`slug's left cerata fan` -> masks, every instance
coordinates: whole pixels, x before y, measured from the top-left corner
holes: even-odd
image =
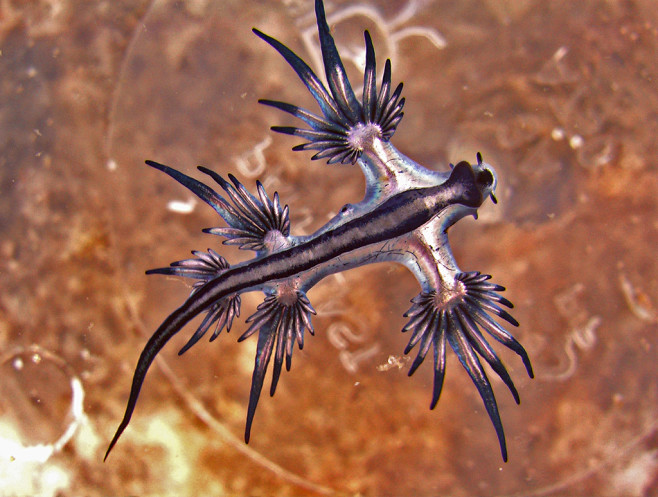
[[[306,127],[276,126],[271,129],[306,140],[293,150],[314,150],[312,158],[359,165],[366,177],[366,191],[363,201],[349,205],[311,236],[292,236],[288,208],[282,205],[276,192],[271,198],[259,182],[253,195],[231,174],[228,181],[208,168],[198,168],[221,188],[220,194],[211,186],[164,165],[149,160],[147,164],[171,176],[214,209],[226,225],[204,231],[225,238],[224,242],[254,252],[254,259],[232,266],[213,249],[192,252],[193,257],[147,273],[181,276],[194,280],[192,293],[180,307],[170,314],[147,342],[136,367],[125,415],[106,453],[106,458],[131,419],[145,376],[156,355],[174,335],[196,316],[205,313],[199,327],[179,353],[183,354],[211,329],[210,342],[216,339],[224,328],[228,332],[239,313],[242,293],[261,290],[266,298],[246,321],[251,324],[238,340],[258,334],[245,434],[247,443],[268,365],[274,357],[270,395],[274,395],[283,365],[290,370],[294,346],[303,347],[305,330],[313,334],[312,316],[316,313],[306,294],[317,282],[331,274],[374,262],[395,262],[403,264],[416,276],[421,288],[405,315],[409,320],[401,331],[411,334],[404,354],[417,350],[408,375],[414,373],[432,349],[434,369],[434,387],[429,408],[436,406],[444,381],[447,345],[452,349],[477,388],[497,434],[503,459],[508,460],[505,436],[492,386],[481,363],[482,358],[503,381],[518,404],[520,398],[507,370],[487,339],[492,337],[519,355],[529,375],[534,376],[527,352],[504,326],[519,324],[507,311],[513,305],[499,293],[505,288],[490,282],[490,275],[459,270],[446,237],[448,228],[465,216],[474,216],[487,197],[495,201],[496,174],[478,153],[474,164],[463,161],[443,172],[427,169],[398,152],[390,141],[403,116],[402,83],[392,91],[390,61],[386,61],[379,89],[376,80],[375,52],[370,35],[365,31],[365,68],[362,98],[356,98],[326,21],[323,2],[316,0],[315,7],[321,48],[328,89],[304,61],[282,43],[254,29],[255,33],[278,51],[290,65],[319,105],[319,114],[288,103],[271,100],[259,101],[297,117]]]

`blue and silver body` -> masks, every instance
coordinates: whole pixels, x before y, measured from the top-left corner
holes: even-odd
[[[165,319],[146,345],[137,363],[126,413],[108,449],[106,457],[129,422],[148,369],[159,350],[192,319],[205,311],[206,317],[180,353],[184,353],[213,327],[212,341],[225,327],[228,331],[240,310],[240,294],[262,290],[266,299],[247,320],[251,325],[238,341],[259,332],[244,440],[249,441],[252,422],[270,360],[274,355],[273,378],[269,393],[273,396],[284,362],[289,371],[295,342],[302,349],[305,331],[314,332],[311,321],[314,310],[306,293],[326,276],[367,264],[393,261],[404,265],[416,276],[421,288],[405,316],[410,319],[402,331],[412,333],[405,354],[418,346],[418,351],[408,375],[412,375],[432,348],[434,359],[434,387],[430,408],[438,403],[445,371],[446,343],[451,346],[476,385],[499,438],[503,460],[507,460],[505,437],[493,391],[478,357],[483,358],[503,380],[518,403],[519,396],[506,369],[485,338],[483,331],[518,353],[532,378],[532,369],[526,351],[492,315],[517,327],[517,321],[500,306],[511,308],[512,304],[498,293],[505,289],[488,281],[490,277],[476,272],[462,272],[453,258],[446,230],[464,216],[477,216],[477,210],[489,197],[495,202],[496,174],[478,153],[474,164],[463,161],[443,172],[430,171],[398,152],[390,141],[403,115],[402,83],[391,93],[391,64],[387,59],[380,88],[377,92],[374,49],[369,34],[365,31],[366,63],[362,101],[356,99],[326,22],[322,0],[316,0],[315,6],[328,90],[304,61],[278,41],[254,29],[255,33],[278,51],[292,67],[320,105],[320,116],[291,104],[268,100],[259,101],[292,114],[304,122],[309,128],[273,127],[275,131],[304,138],[307,142],[293,149],[318,151],[312,158],[359,165],[366,178],[366,195],[361,202],[347,205],[332,219],[311,236],[291,235],[288,207],[282,205],[276,192],[271,200],[259,182],[256,195],[250,194],[231,174],[228,181],[207,168],[198,168],[217,182],[223,191],[224,197],[209,186],[174,169],[152,161],[146,163],[171,176],[211,206],[228,226],[205,230],[227,238],[223,243],[254,251],[255,258],[232,266],[213,250],[193,253],[194,257],[147,273],[177,275],[196,279],[193,292],[185,302]]]

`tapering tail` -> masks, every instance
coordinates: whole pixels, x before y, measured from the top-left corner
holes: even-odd
[[[211,306],[216,299],[211,296],[216,286],[211,281],[186,300],[184,304],[167,317],[151,337],[142,351],[134,374],[129,398],[123,418],[104,456],[104,462],[114,446],[128,425],[136,406],[140,391],[148,371],[154,359],[168,341],[184,327],[192,319]]]

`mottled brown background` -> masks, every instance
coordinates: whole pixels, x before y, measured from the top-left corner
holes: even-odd
[[[106,464],[101,459],[124,409],[134,365],[148,336],[190,291],[180,280],[144,276],[144,270],[186,257],[191,249],[217,248],[219,240],[199,230],[220,224],[211,209],[198,202],[187,216],[167,209],[170,200],[189,201],[192,195],[166,176],[143,165],[144,158],[159,160],[193,175],[197,164],[236,174],[252,189],[258,176],[291,207],[293,233],[311,233],[344,204],[362,199],[363,181],[357,168],[309,162],[309,154],[289,150],[298,140],[270,133],[269,124],[291,124],[294,120],[255,103],[260,96],[315,106],[289,66],[249,30],[255,25],[310,58],[301,34],[314,26],[311,0],[146,1],[0,0],[0,437],[30,446],[53,443],[71,421],[69,379],[78,377],[84,389],[84,417],[72,440],[45,462],[31,462],[2,449],[0,483],[2,495],[313,495],[332,492],[353,495],[658,495],[657,369],[658,269],[657,262],[658,10],[653,0],[621,1],[473,0],[326,2],[340,50],[359,54],[364,26],[372,31],[380,66],[391,56],[394,81],[405,81],[406,115],[393,141],[399,149],[421,163],[438,168],[481,152],[500,174],[499,206],[485,205],[479,221],[465,220],[451,231],[451,242],[462,269],[488,272],[506,288],[522,327],[516,333],[531,355],[538,378],[529,381],[517,356],[502,353],[523,398],[518,407],[499,380],[494,382],[508,439],[510,463],[502,464],[495,435],[474,386],[451,353],[444,392],[436,410],[430,412],[431,368],[427,363],[408,379],[402,315],[418,288],[411,275],[399,266],[371,266],[326,280],[308,295],[319,314],[314,321],[316,333],[294,357],[292,372],[283,375],[275,398],[262,397],[248,449],[241,443],[256,339],[236,344],[245,324],[209,345],[205,339],[180,359],[175,354],[193,330],[176,337],[150,372],[133,421]],[[242,319],[252,313],[261,296],[244,297]],[[354,5],[373,7],[376,14],[356,10],[349,19],[335,21]],[[440,50],[429,35],[441,33],[448,45]],[[248,254],[221,248],[231,262]],[[347,64],[357,83],[361,77],[357,67]]]

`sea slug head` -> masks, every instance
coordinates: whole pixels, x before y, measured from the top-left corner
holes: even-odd
[[[483,162],[482,155],[478,152],[476,155],[477,163],[472,165],[473,170],[475,174],[476,182],[477,186],[481,193],[483,199],[490,197],[493,203],[497,203],[497,200],[495,196],[495,192],[497,185],[497,176],[493,167],[487,163]]]
[[[467,161],[462,161],[455,165],[451,165],[452,170],[449,178],[441,185],[452,189],[453,200],[448,208],[440,208],[441,227],[445,230],[464,217],[472,216],[477,219],[478,210],[488,197],[496,204],[495,190],[497,185],[497,176],[492,166],[482,161],[481,153],[477,153],[477,163],[471,164]]]
[[[452,170],[450,176],[444,185],[450,187],[457,188],[460,197],[458,203],[473,210],[473,215],[486,199],[487,197],[491,197],[492,201],[496,202],[494,194],[497,182],[497,178],[494,169],[488,164],[483,162],[480,153],[477,153],[477,164],[471,164],[466,161],[462,161],[455,165],[451,165]]]

